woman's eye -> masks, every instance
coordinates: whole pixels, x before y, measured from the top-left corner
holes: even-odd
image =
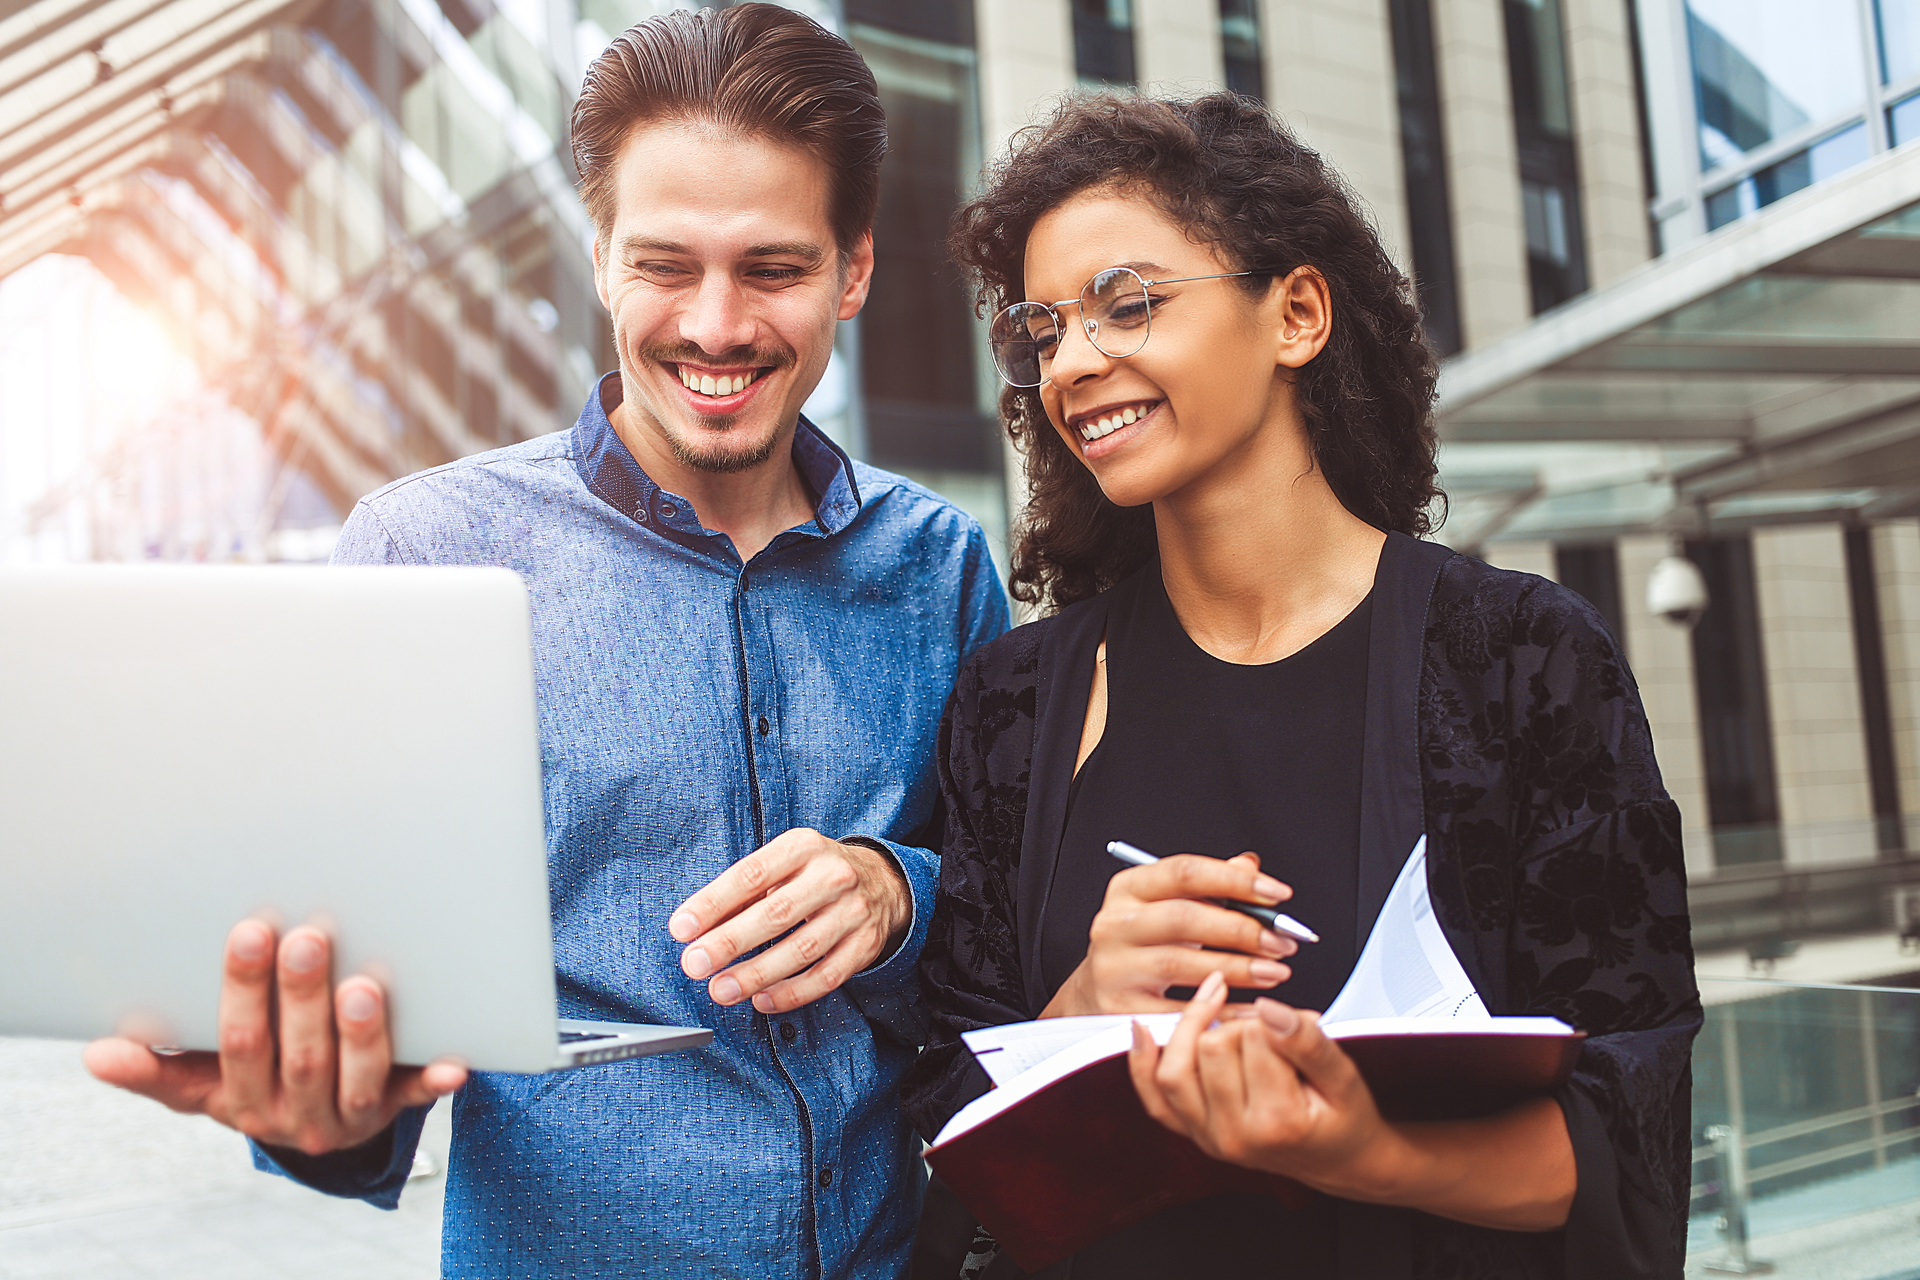
[[[1144,300],[1123,302],[1115,306],[1108,318],[1109,324],[1124,328],[1136,327],[1147,322],[1150,316],[1149,306]]]

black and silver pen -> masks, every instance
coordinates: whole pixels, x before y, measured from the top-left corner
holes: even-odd
[[[1289,916],[1271,907],[1230,899],[1211,899],[1216,904],[1252,917],[1273,931],[1304,942],[1316,942],[1320,939],[1311,929]],[[1125,842],[1116,840],[1108,843],[1106,847],[1110,855],[1125,863],[1136,866],[1146,866],[1158,862],[1160,858]]]

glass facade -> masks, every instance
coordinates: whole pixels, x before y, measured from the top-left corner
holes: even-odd
[[[1562,17],[1559,0],[1505,0],[1504,11],[1532,309],[1537,314],[1586,291],[1587,273]]]
[[[1746,535],[1688,541],[1684,554],[1700,568],[1710,603],[1691,636],[1696,681],[1695,688],[1715,865],[1721,868],[1782,860],[1779,805],[1751,541]]]
[[[1428,338],[1440,356],[1455,354],[1463,347],[1444,133],[1441,112],[1431,0],[1387,0],[1413,272]]]
[[[1261,53],[1261,37],[1258,0],[1220,0],[1219,7],[1225,86],[1234,92],[1264,100],[1265,90]]]
[[[1703,229],[1713,230],[1863,162],[1879,150],[1911,139],[1916,133],[1915,89],[1920,87],[1920,0],[1875,0],[1871,5],[1783,0],[1683,0],[1685,56],[1691,88]],[[1655,207],[1690,198],[1685,191],[1662,191]]]
[[[1105,85],[1132,86],[1137,80],[1133,17],[1131,0],[1070,0],[1076,73],[1082,85],[1096,87]]]

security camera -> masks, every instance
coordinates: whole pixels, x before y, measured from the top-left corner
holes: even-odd
[[[1651,571],[1647,583],[1647,602],[1649,610],[1675,626],[1690,629],[1698,623],[1708,606],[1709,597],[1705,582],[1697,566],[1684,556],[1670,555],[1657,562]]]

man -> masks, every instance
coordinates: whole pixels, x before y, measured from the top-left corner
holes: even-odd
[[[278,940],[258,921],[237,925],[227,947],[220,1053],[166,1058],[123,1040],[96,1042],[87,1061],[101,1078],[231,1124],[256,1140],[256,1162],[331,1193],[396,1204],[429,1101],[457,1089],[443,1251],[446,1276],[894,1276],[904,1269],[918,1201],[918,1146],[893,1097],[913,1039],[899,1024],[932,904],[936,857],[921,845],[935,809],[932,751],[943,700],[964,655],[1005,628],[1005,607],[980,530],[953,506],[898,478],[852,462],[798,414],[827,364],[836,322],[859,312],[873,265],[870,229],[885,131],[872,75],[849,45],[788,10],[756,4],[653,18],[623,35],[590,69],[574,117],[575,156],[596,230],[595,269],[620,356],[570,431],[460,461],[392,484],[361,502],[344,528],[336,563],[505,564],[523,574],[532,595],[559,989],[563,1016],[709,1025],[707,1048],[533,1078],[390,1066],[380,987],[362,975],[331,985],[325,936],[303,927]]]

